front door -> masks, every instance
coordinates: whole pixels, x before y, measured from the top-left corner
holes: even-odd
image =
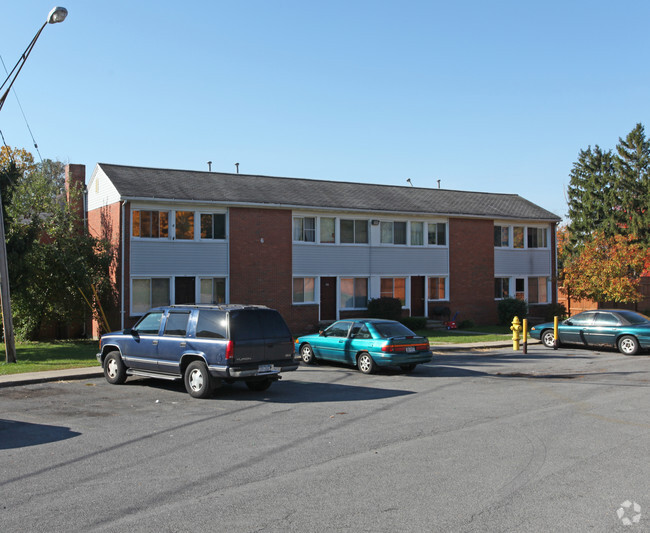
[[[174,303],[178,305],[183,304],[192,304],[196,303],[196,298],[195,277],[175,277],[175,298]]]
[[[336,320],[336,277],[320,277],[320,320]]]
[[[425,316],[425,295],[424,291],[425,287],[425,278],[422,276],[411,276],[411,316],[416,316],[420,317]]]

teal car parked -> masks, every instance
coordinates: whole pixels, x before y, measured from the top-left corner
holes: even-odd
[[[304,363],[310,364],[317,360],[340,362],[355,366],[364,374],[373,373],[378,367],[399,366],[404,372],[411,372],[418,364],[430,362],[432,357],[428,339],[418,335],[399,322],[381,319],[348,319],[337,321],[318,334],[302,336],[296,339],[296,350]]]
[[[611,309],[585,311],[559,323],[558,328],[558,345],[567,344],[576,344],[585,347],[607,346],[616,348],[625,355],[634,355],[643,350],[650,349],[650,317],[635,311]],[[531,328],[530,337],[541,340],[546,347],[553,347],[555,342],[554,333],[554,325],[551,321]]]

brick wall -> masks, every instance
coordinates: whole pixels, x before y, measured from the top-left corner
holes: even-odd
[[[457,321],[470,320],[479,325],[495,324],[497,320],[497,306],[494,299],[494,225],[493,220],[479,220],[451,218],[449,221],[450,301],[449,305],[452,317],[458,312]]]
[[[292,215],[291,210],[242,208],[229,208],[230,274],[230,303],[260,304],[275,308],[283,315],[288,322],[293,322],[292,295]]]
[[[121,208],[121,204],[118,202],[104,207],[88,211],[87,216],[88,230],[91,236],[110,242],[114,250],[114,255],[113,262],[108,273],[109,276],[119,294],[121,287],[120,267],[121,265]],[[119,295],[117,305],[111,307],[105,302],[102,304],[111,330],[118,330],[121,326],[119,299]],[[104,332],[97,321],[93,319],[92,328],[92,336],[96,337]]]

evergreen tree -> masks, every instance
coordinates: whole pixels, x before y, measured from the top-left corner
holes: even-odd
[[[597,144],[594,149],[590,147],[580,151],[578,161],[574,163],[570,175],[571,179],[567,190],[569,211],[568,215],[571,220],[569,227],[570,243],[569,248],[574,248],[584,243],[594,231],[598,230],[609,236],[616,233],[616,222],[614,214],[615,195],[615,173],[614,158],[611,150],[603,151]]]
[[[636,235],[639,240],[646,245],[650,245],[650,143],[646,137],[643,125],[639,123],[624,139],[619,138],[619,142],[617,146],[617,155],[615,163],[617,179],[617,192],[618,208],[614,211],[617,217],[619,232],[623,234]]]

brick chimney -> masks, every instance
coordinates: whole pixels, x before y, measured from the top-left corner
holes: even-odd
[[[72,210],[76,211],[81,222],[80,232],[85,226],[86,213],[85,196],[85,165],[79,164],[69,164],[65,166],[65,177],[66,199],[70,205]]]

